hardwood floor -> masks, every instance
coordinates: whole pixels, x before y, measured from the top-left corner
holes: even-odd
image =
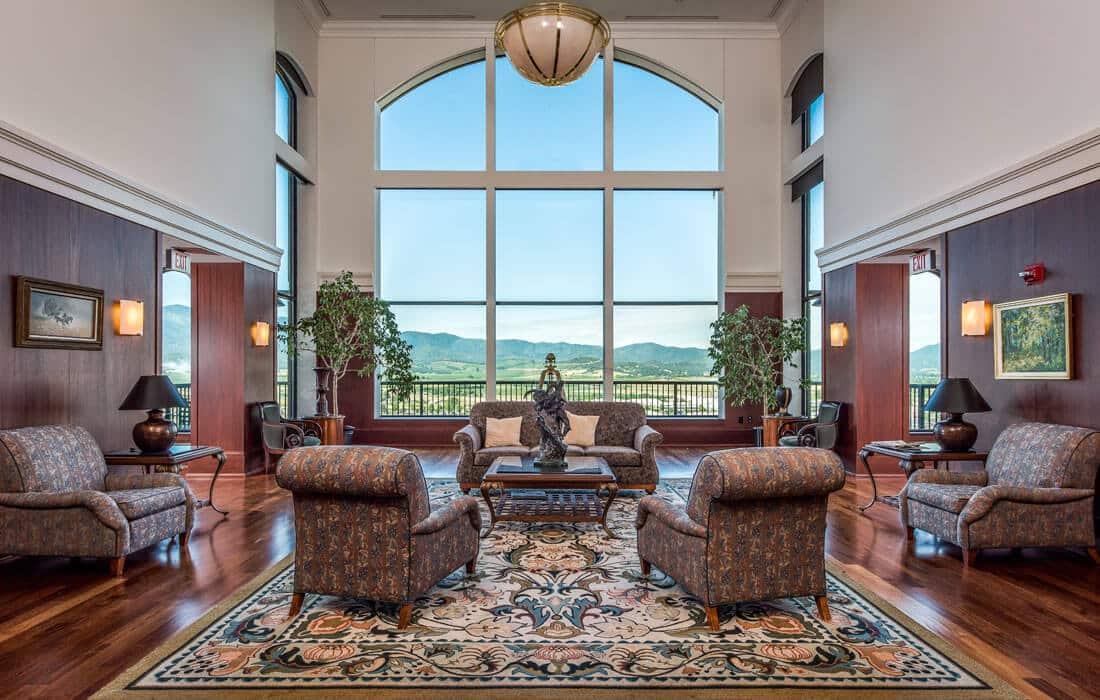
[[[105,561],[13,558],[0,562],[0,687],[6,697],[83,697],[92,693],[234,591],[293,551],[293,522],[290,498],[268,477],[219,479],[217,501],[232,512],[224,521],[209,508],[201,512],[191,539],[190,557],[181,557],[178,545],[162,543],[128,558],[125,579],[110,578]],[[1100,642],[1100,569],[1081,553],[1062,550],[982,553],[972,571],[964,572],[958,549],[918,531],[915,548],[907,544],[895,510],[880,504],[861,515],[856,508],[870,493],[864,480],[853,480],[831,500],[827,549],[849,575],[1009,680],[1028,696],[1066,698],[1100,697],[1096,681]],[[702,449],[669,448],[658,451],[663,477],[690,477]],[[427,476],[453,478],[457,452],[449,449],[418,449]],[[193,485],[203,493],[208,481],[196,475]],[[900,478],[885,489],[901,486]]]

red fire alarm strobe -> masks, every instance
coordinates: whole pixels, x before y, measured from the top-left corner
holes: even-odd
[[[1018,276],[1023,279],[1026,285],[1030,286],[1041,283],[1045,280],[1045,266],[1041,263],[1026,265],[1023,271],[1019,272]]]

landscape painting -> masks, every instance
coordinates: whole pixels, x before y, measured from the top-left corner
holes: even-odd
[[[15,324],[15,344],[20,347],[33,347],[96,350],[102,349],[103,306],[103,291],[95,289],[31,278],[19,277],[16,281],[17,286]]]
[[[1071,378],[1072,346],[1070,294],[1058,294],[1049,296],[994,305],[995,379],[1067,379]]]

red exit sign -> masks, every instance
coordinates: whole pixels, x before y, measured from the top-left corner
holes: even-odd
[[[912,275],[928,272],[935,271],[936,267],[935,251],[930,249],[911,255],[910,260],[910,271]]]
[[[166,250],[166,260],[165,271],[175,271],[190,275],[191,257],[189,253],[174,248]]]

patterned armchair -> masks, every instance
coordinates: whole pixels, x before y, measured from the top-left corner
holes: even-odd
[[[838,426],[842,405],[838,402],[825,401],[820,404],[818,416],[813,422],[802,426],[795,435],[787,435],[779,439],[779,445],[785,447],[801,446],[806,447],[817,447],[823,449],[834,449],[838,438]]]
[[[841,461],[834,453],[814,448],[749,448],[712,452],[702,457],[694,477],[686,509],[651,495],[641,499],[636,520],[638,550],[644,575],[655,565],[703,602],[710,630],[719,630],[718,605],[796,596],[814,596],[820,616],[828,621],[824,551],[828,494],[843,487],[845,475]]]
[[[1,554],[110,558],[112,574],[122,577],[126,555],[179,534],[181,548],[186,549],[193,518],[193,498],[185,479],[177,474],[109,474],[102,454],[93,437],[84,428],[67,426],[42,426],[0,431],[0,550]]]
[[[479,547],[480,519],[477,500],[465,495],[432,512],[420,463],[413,453],[395,448],[356,446],[323,446],[291,450],[281,460],[276,471],[277,484],[293,493],[296,535],[295,570],[290,617],[299,614],[306,592],[348,597],[359,597],[400,605],[398,629],[404,629],[409,623],[415,599],[465,563],[467,573],[474,572]]]
[[[569,401],[567,410],[577,415],[600,415],[595,434],[595,445],[589,447],[569,446],[569,455],[582,455],[602,457],[606,460],[621,489],[643,489],[652,494],[660,478],[655,455],[656,449],[663,439],[661,433],[648,425],[644,407],[637,403],[617,401]],[[532,401],[488,401],[476,403],[470,411],[470,423],[455,433],[452,440],[461,447],[456,476],[463,491],[478,487],[495,458],[500,456],[531,455],[537,453],[540,439]],[[520,445],[483,448],[487,418],[510,418],[522,416]]]
[[[979,549],[1010,547],[1084,547],[1099,564],[1093,520],[1094,492],[1100,453],[1100,432],[1090,429],[1039,423],[1024,423],[1007,427],[998,437],[989,454],[984,471],[967,473],[942,470],[920,470],[912,474],[899,497],[900,515],[910,540],[915,527],[962,547],[965,566],[971,565]]]

